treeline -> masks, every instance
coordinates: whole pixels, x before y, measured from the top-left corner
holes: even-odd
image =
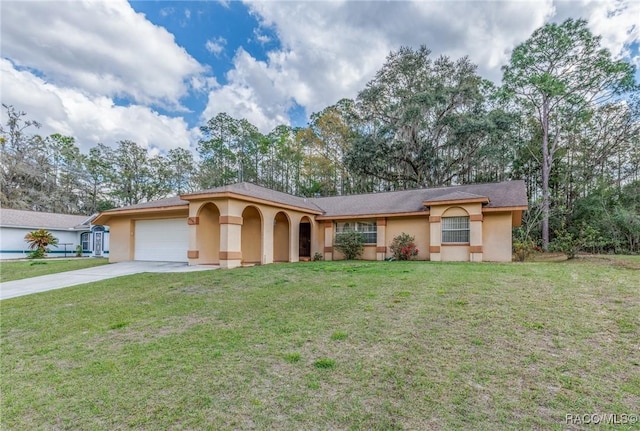
[[[80,151],[73,137],[56,134],[44,138],[35,132],[39,124],[11,106],[4,106],[9,121],[1,127],[2,163],[1,204],[6,207],[83,214],[242,181],[301,196],[322,196],[517,179],[526,180],[531,206],[522,232],[544,248],[556,239],[581,238],[583,248],[601,252],[640,252],[640,99],[632,65],[613,59],[600,45],[600,39],[589,32],[584,21],[569,20],[560,25],[549,24],[536,31],[530,39],[515,49],[509,64],[504,67],[503,85],[497,86],[478,75],[476,66],[466,57],[456,60],[443,56],[433,58],[428,48],[402,48],[390,54],[382,68],[353,101],[347,98],[311,116],[308,126],[297,128],[282,125],[265,135],[247,120],[219,114],[201,126],[202,136],[194,153],[181,147],[162,154],[151,152],[130,141],[116,142],[114,147],[98,144],[85,153]]]

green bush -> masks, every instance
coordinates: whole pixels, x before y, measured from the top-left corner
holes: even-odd
[[[396,260],[409,260],[413,257],[417,256],[419,252],[415,244],[415,237],[414,237],[404,232],[394,238],[390,247],[390,250]]]
[[[361,256],[364,250],[364,237],[361,233],[354,231],[346,231],[348,232],[337,233],[335,241],[335,249],[344,254],[345,258],[349,260],[354,260]]]
[[[81,257],[83,252],[82,245],[77,245],[75,251],[76,257]]]
[[[46,249],[42,248],[36,248],[28,254],[28,258],[31,259],[41,259],[45,257],[46,253]]]
[[[517,228],[514,232],[513,247],[513,251],[516,261],[520,262],[524,262],[528,257],[530,257],[537,248],[535,241],[531,238],[525,230],[521,228]]]

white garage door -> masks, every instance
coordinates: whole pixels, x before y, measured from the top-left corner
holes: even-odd
[[[187,254],[189,235],[187,220],[184,217],[179,219],[139,220],[135,222],[135,240],[134,259],[142,261],[165,261],[188,262]]]

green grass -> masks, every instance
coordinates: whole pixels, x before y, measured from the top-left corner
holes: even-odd
[[[142,274],[2,301],[2,403],[1,428],[9,430],[58,429],[106,430],[275,429],[485,429],[580,429],[578,425],[565,425],[565,414],[638,414],[640,395],[640,258],[632,257],[619,266],[616,259],[580,259],[558,263],[488,264],[409,262],[315,262],[176,274]],[[599,429],[630,430],[632,425],[601,425]]]
[[[0,281],[5,282],[68,271],[93,267],[109,263],[107,258],[78,258],[76,259],[44,259],[14,262],[0,262]]]

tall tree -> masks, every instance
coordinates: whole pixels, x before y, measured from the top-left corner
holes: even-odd
[[[492,142],[491,134],[500,133],[500,128],[509,124],[502,121],[507,117],[489,115],[486,104],[487,96],[492,90],[491,84],[477,75],[475,65],[466,57],[455,61],[443,56],[433,60],[428,49],[423,46],[417,50],[405,47],[390,54],[382,68],[375,77],[358,96],[358,108],[360,115],[360,133],[355,136],[352,147],[346,158],[351,170],[362,176],[374,176],[387,183],[383,187],[388,189],[446,185],[453,183],[467,182],[472,159],[478,157],[480,148]]]
[[[619,95],[638,90],[633,77],[633,67],[626,62],[613,60],[609,51],[600,47],[600,37],[592,34],[587,27],[587,21],[569,19],[561,24],[550,23],[535,31],[529,39],[514,49],[509,64],[503,67],[503,87],[505,94],[515,97],[527,114],[535,117],[541,132],[542,231],[542,246],[548,250],[549,240],[550,192],[549,187],[550,176],[558,150],[568,142],[568,136],[574,132],[577,126],[594,107]]]

